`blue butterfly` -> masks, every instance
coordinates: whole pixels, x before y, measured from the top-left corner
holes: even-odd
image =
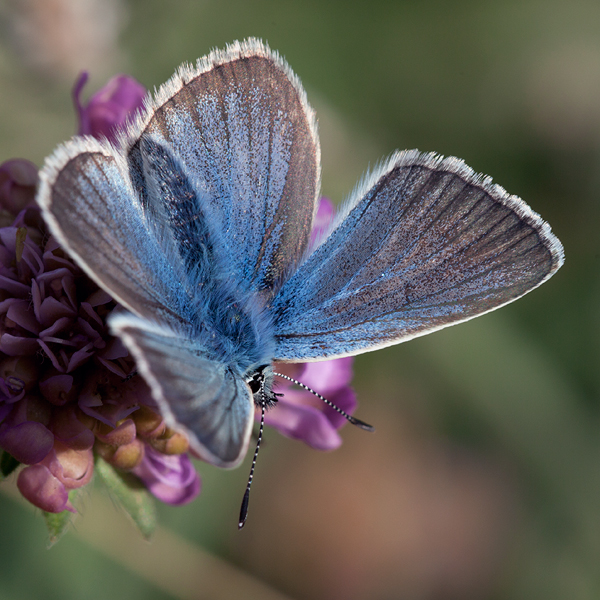
[[[309,241],[320,186],[320,150],[315,116],[299,80],[281,57],[259,41],[252,38],[201,58],[195,67],[183,65],[159,91],[116,144],[79,136],[59,147],[45,162],[38,199],[51,230],[86,273],[127,310],[110,318],[111,332],[120,337],[133,356],[168,424],[187,431],[192,449],[210,463],[223,467],[235,467],[246,454],[254,419],[255,405],[274,399],[272,361],[312,361],[353,355],[399,343],[478,316],[515,300],[547,280],[563,263],[563,248],[546,223],[522,201],[455,159],[413,151],[397,152],[362,181],[332,225],[328,234],[312,248]]]

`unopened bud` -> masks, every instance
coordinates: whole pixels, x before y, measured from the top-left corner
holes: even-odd
[[[171,436],[165,439],[155,439],[149,440],[150,445],[160,453],[168,455],[184,454],[189,448],[189,440],[182,432],[172,432]]]
[[[137,434],[141,437],[146,438],[157,438],[163,435],[167,427],[162,417],[147,407],[142,405],[131,415],[136,425]]]
[[[139,465],[143,458],[144,454],[144,443],[140,440],[136,438],[131,443],[119,446],[111,457],[107,462],[118,468],[125,470],[130,470]]]

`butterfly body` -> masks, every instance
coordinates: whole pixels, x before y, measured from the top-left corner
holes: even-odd
[[[410,151],[396,153],[363,180],[319,244],[309,245],[319,190],[320,154],[315,118],[298,79],[279,56],[254,39],[201,58],[195,68],[185,66],[149,100],[143,114],[124,132],[117,144],[77,137],[59,148],[47,161],[41,175],[39,200],[50,228],[88,274],[126,309],[110,318],[111,329],[127,345],[169,425],[186,429],[193,450],[217,466],[234,467],[245,456],[254,418],[254,403],[273,403],[271,361],[308,361],[347,356],[398,343],[474,317],[509,303],[547,280],[563,263],[562,247],[545,222],[524,203],[456,159]]]

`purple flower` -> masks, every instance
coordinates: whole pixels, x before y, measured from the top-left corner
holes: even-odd
[[[189,458],[186,454],[166,455],[160,453],[151,447],[146,447],[145,456],[139,465],[132,470],[144,483],[151,493],[160,500],[165,503],[178,506],[189,503],[200,493],[201,485],[200,479]]]
[[[75,85],[73,91],[73,99],[79,118],[79,135],[92,135],[97,138],[105,137],[111,141],[115,141],[115,133],[118,127],[125,125],[143,105],[143,101],[146,95],[146,89],[132,77],[122,74],[114,77],[91,97],[86,106],[81,105],[80,94],[88,79],[88,73],[83,71]]]

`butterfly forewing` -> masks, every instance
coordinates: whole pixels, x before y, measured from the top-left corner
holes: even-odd
[[[276,358],[286,360],[318,359],[359,353],[406,340],[487,312],[518,298],[547,279],[562,263],[562,248],[548,226],[520,200],[476,175],[460,161],[409,152],[396,155],[382,171],[372,178],[363,197],[356,202],[343,220],[283,287],[273,306],[276,334]]]
[[[152,235],[128,178],[126,165],[117,153],[92,139],[79,139],[58,150],[42,171],[39,198],[45,217],[53,231],[91,277],[117,300],[140,316],[175,326],[190,320],[193,310],[182,284],[181,269],[164,254],[156,238]]]
[[[170,148],[182,163],[188,178],[195,185],[195,195],[187,212],[196,212],[198,198],[202,198],[214,224],[227,247],[229,272],[245,290],[272,290],[294,268],[305,250],[309,238],[319,183],[320,153],[314,118],[299,82],[281,58],[259,42],[251,41],[231,46],[224,52],[215,52],[199,62],[196,68],[182,68],[176,76],[162,88],[147,119],[139,123],[128,143],[128,160],[134,185],[147,209],[159,219],[167,219],[172,206],[168,198],[149,194],[144,162],[144,139],[150,137]],[[190,223],[187,244],[195,245],[194,225]]]

